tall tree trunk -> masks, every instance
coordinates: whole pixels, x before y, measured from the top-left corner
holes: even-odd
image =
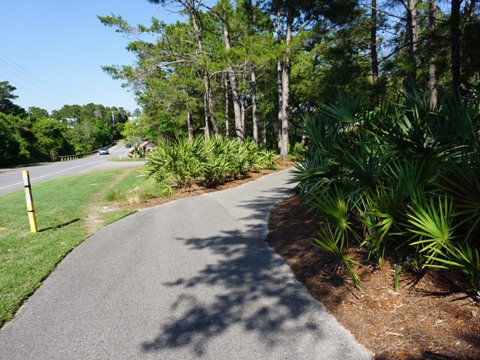
[[[371,69],[371,82],[372,86],[371,103],[374,108],[379,105],[379,100],[378,77],[378,65],[377,42],[377,0],[371,0],[371,22],[370,45]]]
[[[205,117],[204,128],[204,136],[206,140],[208,140],[210,139],[209,122],[208,112],[207,99],[207,92],[205,92],[204,95],[204,113]]]
[[[285,39],[286,47],[283,61],[282,72],[281,81],[282,79],[282,101],[281,106],[282,120],[281,135],[280,154],[283,158],[288,156],[289,135],[289,91],[290,69],[290,46],[293,36],[292,32],[293,22],[293,17],[291,11],[287,9],[286,30],[286,35]]]
[[[228,85],[228,81],[227,77],[224,77],[224,87],[225,107],[225,129],[226,137],[229,138],[229,96]]]
[[[212,126],[214,134],[217,136],[219,135],[219,130],[216,119],[216,115],[214,109],[213,98],[209,74],[207,70],[205,70],[205,83],[206,97],[210,122]]]
[[[205,112],[208,119],[209,117],[213,128],[215,135],[219,134],[218,128],[216,120],[216,116],[214,110],[212,92],[211,93],[210,75],[208,70],[204,64],[200,64],[203,74],[203,78],[205,90]],[[197,47],[200,55],[204,55],[203,42],[203,28],[199,26],[197,17],[198,15],[197,10],[195,6],[195,1],[187,0],[181,4],[185,7],[189,14],[195,34],[197,42]],[[206,126],[206,132],[208,128],[208,120]]]
[[[250,67],[250,73],[252,104],[252,116],[253,136],[254,142],[258,145],[258,123],[257,90],[257,81],[256,66],[254,61],[251,61],[249,65]],[[247,16],[248,22],[248,28],[247,33],[251,36],[255,35],[254,22],[254,13],[252,4],[252,0],[245,0],[245,8]],[[266,137],[266,127],[265,129],[265,133],[261,134]],[[266,138],[265,142],[266,144]]]
[[[417,20],[418,16],[417,11],[417,0],[407,0],[406,6],[407,10],[406,34],[407,38],[406,40],[407,44],[407,56],[410,62],[411,67],[408,72],[406,80],[406,86],[409,91],[415,89],[417,68],[416,59],[416,51],[418,40],[418,27]]]
[[[267,120],[268,119],[264,118],[262,124],[263,124],[262,129],[262,143],[265,148],[266,148],[267,144]]]
[[[250,71],[251,78],[252,104],[252,114],[253,134],[253,138],[255,143],[258,144],[258,126],[257,105],[257,92],[256,73],[254,67],[252,63],[252,67]]]
[[[283,118],[282,109],[283,111],[282,99],[283,101],[282,75],[283,69],[281,57],[279,56],[277,59],[277,77],[278,99],[278,152],[281,153],[282,130]],[[279,9],[277,12],[277,44],[281,44],[282,35],[281,32],[281,14]]]
[[[437,106],[438,97],[437,92],[436,65],[436,57],[434,51],[430,51],[429,62],[429,66],[428,70],[429,76],[428,86],[430,94],[429,103],[430,109],[435,109]],[[429,24],[428,31],[429,35],[430,47],[432,42],[435,37],[436,23],[436,15],[437,11],[436,0],[429,0]]]
[[[240,97],[241,113],[241,117],[240,121],[242,132],[242,141],[245,137],[245,124],[246,110],[245,112],[246,97],[244,92],[243,91]],[[245,73],[243,73],[243,81],[245,84]]]
[[[193,138],[193,125],[191,119],[191,113],[189,109],[187,112],[187,122],[188,138],[191,139]]]
[[[461,39],[460,18],[460,8],[462,0],[452,0],[451,5],[451,20],[450,24],[451,38],[451,62],[452,80],[452,84],[455,90],[459,90],[461,82],[461,62],[460,43]]]
[[[240,142],[244,142],[244,138],[245,130],[244,125],[241,120],[242,119],[242,115],[241,100],[238,92],[238,88],[236,76],[235,72],[230,63],[227,67],[227,71],[229,78],[231,88],[232,92],[232,98],[234,113],[236,132],[237,137]],[[229,52],[231,49],[229,31],[226,23],[224,21],[223,26],[223,34],[225,46],[226,51]]]

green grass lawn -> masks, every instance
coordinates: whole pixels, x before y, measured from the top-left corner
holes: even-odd
[[[41,283],[54,269],[57,264],[74,248],[89,236],[86,226],[86,219],[89,208],[93,202],[97,205],[129,198],[128,193],[133,190],[143,193],[145,187],[149,196],[155,196],[155,186],[143,176],[141,168],[128,168],[93,172],[76,176],[70,176],[44,182],[33,186],[32,190],[38,227],[38,233],[31,233],[28,219],[24,192],[20,191],[0,197],[0,325],[11,319],[21,304],[39,287]],[[109,211],[102,215],[105,224],[113,222],[133,212],[128,210]],[[109,195],[113,192],[115,196]]]

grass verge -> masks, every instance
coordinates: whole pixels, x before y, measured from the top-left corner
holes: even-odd
[[[54,269],[57,264],[74,248],[90,235],[87,224],[92,202],[109,210],[97,212],[103,226],[135,212],[134,210],[123,209],[117,210],[109,205],[112,201],[121,201],[128,198],[130,189],[135,185],[138,193],[148,193],[148,196],[156,196],[151,183],[141,176],[142,169],[133,168],[108,170],[61,178],[44,182],[33,186],[32,191],[34,200],[39,233],[30,233],[24,193],[20,191],[0,197],[0,326],[11,319],[23,302],[39,287],[41,283]],[[115,192],[115,196],[107,196],[111,192]],[[144,192],[144,187],[150,190]]]

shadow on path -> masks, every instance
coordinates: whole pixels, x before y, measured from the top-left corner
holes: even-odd
[[[312,305],[312,301],[305,296],[302,285],[296,283],[285,267],[279,267],[284,262],[264,245],[263,240],[231,230],[218,237],[208,238],[178,239],[191,248],[198,250],[207,248],[224,257],[215,264],[208,265],[195,276],[191,278],[180,278],[174,282],[163,284],[169,287],[179,287],[186,290],[171,307],[171,320],[163,326],[158,337],[142,344],[142,349],[147,352],[156,351],[166,348],[191,347],[194,353],[201,356],[210,340],[233,327],[240,326],[240,331],[253,332],[268,346],[275,346],[280,339],[286,337],[301,337],[303,332],[319,331],[315,323],[306,321],[303,328],[298,328],[291,320],[300,318],[306,315],[306,308]],[[195,288],[209,288],[214,295],[209,303],[200,300],[195,294]]]
[[[159,329],[157,335],[141,343],[141,351],[158,354],[181,349],[191,353],[193,357],[218,358],[219,352],[227,358],[246,359],[309,359],[313,358],[332,359],[367,359],[371,358],[337,322],[325,311],[324,307],[309,295],[305,287],[296,280],[291,270],[281,257],[274,252],[264,240],[268,232],[268,219],[271,208],[290,193],[290,188],[269,183],[262,184],[260,180],[251,191],[248,185],[208,196],[217,204],[208,206],[205,214],[195,214],[195,218],[204,219],[206,224],[211,225],[211,232],[193,237],[177,236],[178,248],[185,248],[193,259],[204,259],[191,265],[190,276],[181,276],[163,284],[167,292],[176,294],[166,310],[167,314],[159,314]],[[230,225],[221,223],[226,215],[233,221]]]

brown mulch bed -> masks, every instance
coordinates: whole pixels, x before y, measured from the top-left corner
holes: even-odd
[[[269,225],[270,231],[267,241],[274,250],[281,255],[290,266],[298,279],[304,284],[312,296],[324,304],[328,311],[368,349],[369,349],[377,360],[391,359],[412,360],[422,359],[449,360],[457,359],[468,360],[480,359],[480,308],[473,300],[472,294],[466,294],[460,280],[453,274],[425,273],[421,274],[409,273],[402,273],[398,291],[393,291],[393,265],[387,262],[380,269],[364,268],[361,273],[362,283],[362,290],[356,290],[340,270],[339,264],[334,257],[314,246],[312,241],[315,237],[318,222],[297,197],[290,197],[272,210]]]

